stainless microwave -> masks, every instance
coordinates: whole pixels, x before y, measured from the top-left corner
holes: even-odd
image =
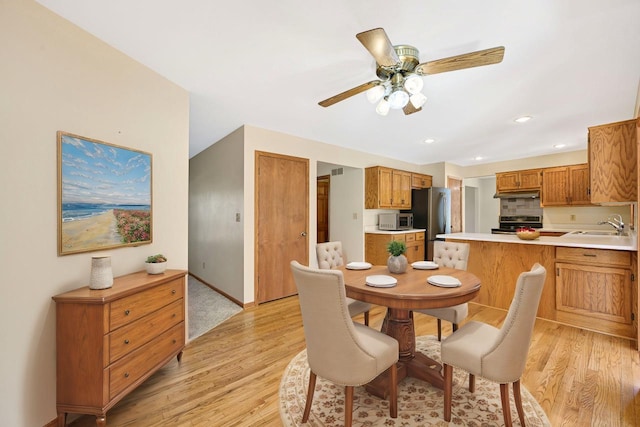
[[[413,228],[413,213],[385,213],[383,214],[379,214],[379,224],[378,226],[379,230],[404,230]]]

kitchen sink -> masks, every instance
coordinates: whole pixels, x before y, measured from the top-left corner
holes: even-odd
[[[595,231],[575,231],[568,233],[573,236],[577,235],[588,236],[613,236],[628,237],[628,233],[626,232],[621,233],[623,234],[619,234],[615,231],[602,231],[599,230]]]

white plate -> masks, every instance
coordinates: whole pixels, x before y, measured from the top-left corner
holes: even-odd
[[[346,266],[347,269],[356,270],[363,270],[370,269],[373,265],[367,262],[349,262]]]
[[[437,269],[439,265],[432,261],[417,261],[411,264],[414,269],[419,269],[426,270]]]
[[[443,275],[436,275],[430,276],[427,280],[427,282],[433,285],[443,287],[457,287],[461,286],[461,282],[456,278],[451,276]]]
[[[398,280],[393,277],[384,275],[374,275],[366,277],[366,285],[374,287],[392,287],[396,286]]]

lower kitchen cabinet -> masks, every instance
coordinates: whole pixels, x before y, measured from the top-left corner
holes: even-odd
[[[409,264],[416,261],[424,260],[425,256],[425,248],[424,244],[425,232],[409,232],[405,233],[387,233],[383,234],[373,233],[365,233],[365,261],[375,265],[386,265],[389,254],[387,251],[387,244],[392,241],[404,241],[407,247],[406,255]]]
[[[112,288],[96,291],[85,287],[52,297],[56,303],[56,365],[57,385],[56,396],[59,427],[65,425],[67,413],[95,414],[97,426],[106,426],[106,412],[156,371],[175,357],[180,360],[185,344],[185,270],[167,270],[164,274],[151,275],[143,271],[115,278]]]
[[[556,300],[557,320],[564,323],[574,324],[583,328],[624,336],[633,336],[634,332],[631,256],[630,252],[599,249],[590,249],[557,247],[556,252]]]

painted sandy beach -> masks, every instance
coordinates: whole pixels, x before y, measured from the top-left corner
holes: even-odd
[[[116,219],[114,215],[114,210],[110,210],[106,212],[87,218],[62,223],[62,250],[65,252],[72,252],[93,249],[97,247],[109,247],[121,244],[122,238],[118,232]]]

